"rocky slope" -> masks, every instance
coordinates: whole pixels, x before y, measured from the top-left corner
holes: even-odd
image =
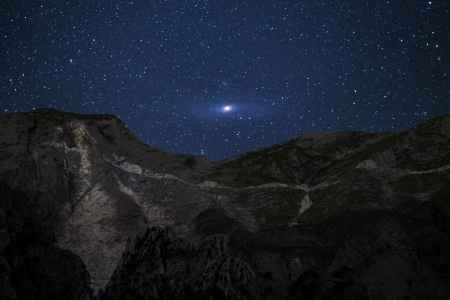
[[[37,210],[37,219],[53,228],[58,247],[69,250],[81,257],[91,276],[94,290],[107,287],[103,297],[115,299],[119,295],[152,295],[146,299],[168,299],[172,297],[206,297],[214,292],[214,298],[259,299],[449,299],[450,284],[450,115],[436,118],[405,132],[377,134],[358,132],[319,133],[302,136],[280,144],[215,163],[198,156],[170,154],[140,143],[116,117],[105,115],[81,115],[44,109],[21,114],[0,115],[0,177],[8,186],[21,192]],[[211,274],[212,281],[200,281],[206,274]],[[217,258],[207,257],[208,252],[217,253]],[[245,270],[236,272],[237,263]],[[135,243],[127,238],[137,236]],[[228,261],[229,269],[221,269]]]
[[[80,258],[68,250],[62,250],[55,246],[54,234],[51,228],[37,216],[36,208],[32,206],[24,194],[10,189],[7,185],[0,181],[0,289],[0,299],[65,299],[69,300],[80,299],[86,300],[94,298],[89,287],[90,282],[89,275],[84,264]]]
[[[124,299],[128,296],[134,299],[209,299],[210,294],[215,299],[260,299],[259,294],[255,286],[255,275],[246,262],[235,256],[228,237],[221,235],[214,235],[209,237],[197,244],[175,236],[172,229],[168,226],[165,230],[153,227],[136,236],[134,241],[130,242],[109,283],[104,294],[99,293],[100,299]]]

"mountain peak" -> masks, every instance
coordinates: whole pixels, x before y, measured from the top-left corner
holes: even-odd
[[[32,117],[36,117],[47,121],[56,120],[59,122],[62,121],[69,121],[75,119],[97,119],[95,120],[102,119],[109,119],[113,118],[118,119],[116,116],[108,114],[85,114],[70,112],[63,111],[51,108],[40,108],[23,113],[25,116]]]

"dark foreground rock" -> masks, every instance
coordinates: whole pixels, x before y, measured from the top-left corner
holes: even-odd
[[[134,242],[130,242],[128,247],[103,294],[99,298],[103,300],[122,299],[222,299],[260,299],[259,293],[255,287],[255,275],[247,263],[236,257],[230,244],[229,237],[222,235],[211,236],[198,243],[189,241],[176,236],[172,229],[168,227],[164,229],[154,227],[136,236]]]
[[[55,246],[55,240],[53,232],[43,219],[47,217],[52,212],[43,212],[46,216],[39,216],[35,208],[31,206],[24,194],[10,189],[7,185],[0,181],[0,299],[4,300],[23,299],[65,299],[70,300],[81,299],[85,300],[93,299],[89,286],[90,282],[89,275],[82,260],[70,251],[60,249]]]

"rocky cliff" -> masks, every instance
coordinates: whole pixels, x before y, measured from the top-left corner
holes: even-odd
[[[53,229],[57,247],[68,250],[81,258],[90,274],[94,291],[103,288],[105,299],[129,296],[138,299],[160,299],[200,297],[252,299],[449,299],[450,284],[450,116],[438,117],[402,133],[374,133],[353,132],[319,133],[302,136],[277,145],[214,163],[203,157],[167,153],[140,143],[121,121],[110,115],[82,115],[45,109],[20,114],[0,115],[0,178],[10,188],[22,193],[32,207],[36,208],[36,219]]]

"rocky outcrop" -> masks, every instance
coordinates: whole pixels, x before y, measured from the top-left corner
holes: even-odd
[[[140,234],[131,242],[122,257],[104,293],[100,292],[100,299],[144,299],[256,299],[260,299],[259,294],[255,286],[255,275],[247,263],[235,256],[228,237],[221,235],[211,236],[196,244],[188,239],[178,238],[169,226],[164,229],[152,227]]]
[[[177,223],[184,224],[203,208],[205,200],[196,186],[191,186],[185,181],[187,172],[194,173],[185,163],[188,155],[172,155],[140,143],[115,116],[97,115],[88,116],[44,109],[22,114],[8,114],[0,117],[0,178],[13,188],[20,190],[27,195],[46,217],[54,229],[58,245],[64,249],[68,249],[81,257],[89,270],[95,290],[106,285],[125,247],[128,236],[151,225],[165,226]],[[196,158],[196,167],[202,167],[202,158]]]
[[[326,272],[329,276],[328,284],[331,289],[338,290],[347,294],[362,297],[365,293],[376,299],[383,299],[387,294],[393,299],[449,299],[450,295],[445,281],[434,268],[430,267],[430,261],[421,257],[409,235],[394,219],[388,218],[369,225],[369,228],[364,228],[341,246],[334,257]]]
[[[112,288],[124,295],[130,292],[163,297],[211,296],[215,299],[224,296],[269,299],[327,299],[448,298],[450,286],[450,116],[442,116],[401,133],[374,133],[354,132],[316,133],[295,138],[283,143],[214,163],[201,156],[170,154],[140,143],[119,119],[108,115],[81,115],[45,109],[20,114],[0,115],[0,179],[12,188],[24,194],[35,211],[39,224],[53,227],[58,247],[71,251],[81,258],[90,274],[94,291],[109,285],[103,297],[115,297]],[[199,279],[210,266],[213,280]],[[146,228],[168,226],[172,229],[155,229],[146,236]],[[127,238],[138,233],[137,248]],[[156,249],[161,249],[172,255],[169,260]],[[237,261],[245,272],[236,273]],[[217,260],[208,256],[209,250],[217,254]],[[202,251],[206,241],[217,241],[210,245]],[[240,287],[242,274],[248,284]],[[151,287],[142,285],[144,278],[151,283]]]
[[[0,289],[0,298],[5,300],[14,299],[65,299],[70,300],[81,299],[85,300],[94,299],[89,286],[90,282],[89,274],[82,260],[70,251],[61,249],[56,246],[54,234],[50,227],[38,217],[36,211],[24,194],[10,189],[7,185],[0,181]]]

